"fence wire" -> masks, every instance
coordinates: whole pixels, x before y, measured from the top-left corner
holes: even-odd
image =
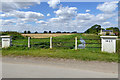
[[[74,49],[75,47],[75,38],[52,38],[52,47],[55,48],[59,48]],[[31,38],[30,41],[30,45],[31,47],[40,48],[50,48],[50,38]],[[77,46],[79,46],[81,44],[85,45],[85,48],[101,48],[101,39],[82,39],[86,42],[84,43],[85,44],[81,43],[80,39],[81,41],[81,38],[78,38],[77,41]],[[25,39],[13,40],[12,42],[12,46],[21,47],[28,47],[28,40],[26,37]]]

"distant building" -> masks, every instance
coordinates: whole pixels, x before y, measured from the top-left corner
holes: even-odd
[[[114,30],[101,30],[99,34],[100,35],[114,35],[116,34],[112,31]]]

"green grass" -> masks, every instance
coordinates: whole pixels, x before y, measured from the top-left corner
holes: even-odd
[[[3,56],[24,56],[39,57],[57,58],[70,59],[82,60],[87,61],[99,61],[114,62],[118,62],[118,54],[114,54],[104,53],[102,51],[102,53],[98,51],[97,52],[95,51],[90,51],[86,49],[77,50],[71,49],[51,49],[53,50],[49,49],[41,49],[29,48],[31,49],[27,48],[26,49],[24,48],[22,49],[16,49],[18,50],[14,49],[3,49],[2,52]]]
[[[120,40],[117,40],[117,44],[116,42],[117,46],[117,53],[120,53]]]
[[[32,44],[31,48],[28,48],[27,45],[27,38],[21,39],[16,39],[11,42],[16,46],[13,46],[2,50],[2,55],[5,56],[23,56],[40,57],[46,57],[59,58],[70,59],[74,59],[88,61],[99,61],[114,62],[118,62],[118,54],[112,54],[104,52],[103,51],[102,53],[100,48],[89,48],[74,50],[75,42],[74,44],[75,40],[75,37],[79,37],[78,38],[78,44],[82,43],[79,41],[80,38],[87,39],[100,39],[100,37],[99,36],[94,34],[94,35],[87,34],[89,35],[81,34],[72,34],[74,35],[61,36],[57,37],[53,37],[53,42],[60,42],[58,43],[53,43],[53,46],[59,46],[57,47],[53,47],[53,50],[49,49],[49,38],[43,39],[31,39],[31,46]],[[98,40],[86,40],[85,39],[86,43],[99,43],[102,41]],[[86,44],[86,47],[100,47],[101,44],[90,44]],[[117,41],[117,53],[119,53],[120,51],[120,41]],[[61,43],[63,42],[73,42],[71,43]],[[63,46],[69,46],[67,47],[61,47]],[[21,45],[22,46],[18,46],[17,45]]]
[[[53,40],[53,48],[57,48],[61,49],[59,48],[66,49],[74,49],[75,45],[75,37],[79,38],[78,39],[78,45],[81,44],[80,39],[80,38],[87,39],[100,39],[99,36],[95,35],[91,35],[77,34],[71,34],[73,35],[69,35],[63,36],[53,37],[52,42]],[[49,48],[49,44],[50,46],[49,41],[50,41],[49,38],[44,38],[46,39],[31,39],[31,46],[41,48]],[[23,48],[23,46],[27,46],[27,38],[23,39],[17,39],[12,41],[13,45],[21,45]],[[88,43],[100,43],[100,40],[84,40]],[[86,47],[100,47],[100,44],[87,44]],[[66,42],[68,43],[65,43]]]

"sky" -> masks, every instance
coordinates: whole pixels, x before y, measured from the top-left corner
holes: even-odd
[[[13,2],[2,2],[2,10],[0,10],[0,19],[1,25],[0,30],[3,31],[15,31],[19,32],[29,31],[33,32],[38,31],[36,32],[51,31],[53,32],[58,31],[66,31],[73,32],[71,31],[83,32],[85,31],[92,26],[96,24],[101,25],[103,29],[104,28],[113,27],[118,27],[118,19],[120,18],[118,15],[118,1],[100,2],[62,2],[59,0],[49,0],[46,2],[41,2],[38,0],[34,0],[34,2],[16,2],[13,0],[11,1]]]

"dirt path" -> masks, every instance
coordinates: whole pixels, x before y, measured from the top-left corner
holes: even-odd
[[[60,67],[77,69],[86,70],[101,72],[108,73],[113,73],[117,74],[118,72],[118,63],[110,62],[112,63],[105,62],[91,61],[82,61],[78,60],[66,59],[59,59],[49,58],[35,57],[34,58],[30,57],[3,57],[2,60],[4,64],[4,62],[7,63],[13,63],[22,64],[20,63],[25,64],[29,64],[42,65],[46,65],[46,66],[48,65]]]

